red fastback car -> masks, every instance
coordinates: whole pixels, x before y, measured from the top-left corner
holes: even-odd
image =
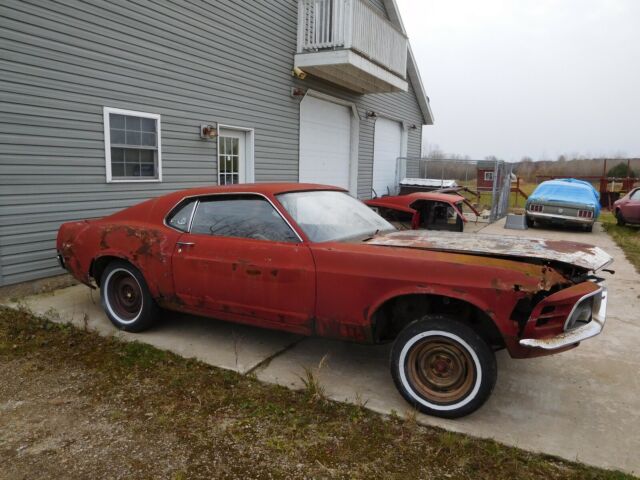
[[[62,224],[57,242],[60,263],[84,284],[100,288],[103,307],[112,323],[120,329],[136,332],[152,327],[162,308],[273,329],[372,344],[391,342],[391,374],[403,398],[425,413],[445,417],[459,417],[478,409],[491,394],[498,375],[494,351],[506,348],[513,358],[533,357],[568,350],[603,330],[607,292],[596,272],[611,262],[611,258],[598,248],[578,243],[429,231],[399,231],[365,205],[338,188],[301,184],[247,184],[182,191],[152,199],[105,218]]]
[[[640,188],[633,189],[626,195],[614,203],[614,212],[619,225],[624,225],[628,223],[635,224],[640,224]]]

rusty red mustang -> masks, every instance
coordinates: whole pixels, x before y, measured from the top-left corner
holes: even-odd
[[[247,184],[180,191],[147,201],[105,218],[62,224],[57,243],[60,263],[84,284],[100,287],[103,307],[115,327],[135,332],[150,328],[162,308],[279,330],[366,343],[392,342],[391,373],[397,387],[406,400],[425,413],[445,417],[460,417],[478,409],[490,395],[498,376],[494,351],[505,348],[513,358],[533,357],[567,350],[600,333],[605,323],[606,289],[596,273],[612,261],[601,249],[579,243],[536,240],[502,236],[465,235],[451,232],[399,231],[366,206],[338,188],[304,184]]]

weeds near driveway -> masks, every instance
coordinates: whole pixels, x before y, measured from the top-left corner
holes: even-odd
[[[222,370],[139,343],[125,343],[80,329],[35,318],[27,312],[0,308],[0,416],[3,426],[0,435],[0,464],[3,478],[334,478],[613,479],[631,478],[619,473],[601,470],[417,424],[414,413],[407,419],[383,417],[363,408],[364,402],[348,405],[325,400],[315,372],[308,372],[306,390],[298,392],[259,382],[253,377]]]
[[[637,272],[640,273],[640,226],[618,226],[613,214],[609,212],[603,212],[599,218],[605,230],[614,240],[624,252],[626,257],[634,266]]]

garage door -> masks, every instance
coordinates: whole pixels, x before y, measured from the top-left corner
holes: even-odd
[[[373,178],[372,186],[376,196],[378,197],[389,194],[394,194],[397,187],[396,170],[397,159],[401,156],[402,128],[399,122],[383,118],[378,118],[375,125],[374,144],[374,155]]]
[[[300,114],[300,150],[299,181],[333,185],[349,189],[350,185],[351,129],[351,111],[348,107],[327,101],[308,96],[301,101]]]

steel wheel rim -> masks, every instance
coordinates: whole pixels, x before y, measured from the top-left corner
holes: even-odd
[[[118,270],[111,274],[107,287],[107,298],[112,311],[118,319],[124,322],[133,322],[139,315],[142,308],[142,291],[137,279],[127,271],[123,270]]]
[[[435,404],[446,405],[458,402],[468,396],[474,387],[476,376],[474,363],[469,352],[459,344],[451,339],[444,337],[434,337],[417,342],[408,353],[406,363],[406,370],[408,379],[418,395]]]

